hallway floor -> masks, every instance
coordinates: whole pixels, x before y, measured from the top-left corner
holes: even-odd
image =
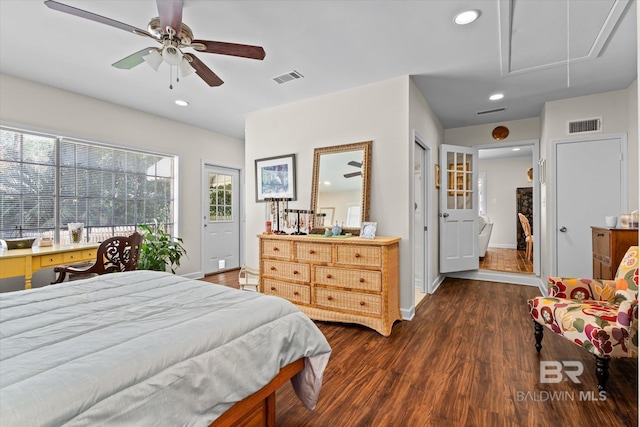
[[[481,258],[479,268],[483,270],[503,271],[504,272],[528,274],[533,274],[533,261],[526,259],[524,250],[497,248],[488,248],[484,258]]]

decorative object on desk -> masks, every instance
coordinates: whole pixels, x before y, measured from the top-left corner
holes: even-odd
[[[340,235],[342,231],[342,227],[339,225],[338,224],[337,220],[336,223],[332,228],[332,234],[335,235]]]
[[[324,236],[326,237],[330,237],[332,236],[332,232],[331,229],[327,228],[325,228]]]
[[[163,230],[161,225],[156,221],[153,228],[149,225],[143,224],[137,227],[143,234],[139,264],[137,269],[144,270],[166,271],[168,265],[171,272],[175,275],[175,269],[180,266],[180,261],[182,256],[186,255],[186,249],[182,246],[183,242],[182,238],[173,236]]]
[[[296,200],[296,183],[295,154],[274,157],[255,160],[256,202],[266,201],[273,198],[286,198],[289,200]]]
[[[286,220],[285,213],[288,209],[288,202],[292,199],[286,198],[266,198],[265,201],[269,202],[269,218],[272,218],[272,221],[275,221],[276,229],[271,231],[275,234],[288,234],[281,229],[281,225],[284,229]]]
[[[639,215],[637,209],[630,214],[630,219],[629,226],[632,228],[637,228],[639,223]]]
[[[617,217],[615,216],[605,216],[605,225],[610,228],[615,228],[615,227],[617,223]]]
[[[377,228],[377,222],[363,222],[361,227],[360,236],[361,237],[363,238],[374,239],[376,234]]]
[[[499,127],[494,128],[492,132],[492,136],[495,140],[500,141],[501,141],[507,138],[509,134],[509,129],[505,126],[497,126]]]
[[[71,243],[79,243],[83,241],[84,227],[84,223],[68,223],[69,239]]]
[[[272,222],[270,221],[266,221],[265,224],[265,234],[272,234]]]
[[[620,226],[623,228],[629,228],[630,226],[631,215],[629,214],[624,214],[620,215]]]
[[[36,238],[14,238],[10,239],[4,239],[8,250],[19,249],[27,249],[31,248]]]
[[[41,237],[38,242],[38,246],[41,247],[45,247],[52,246],[53,244],[53,239],[49,237]]]

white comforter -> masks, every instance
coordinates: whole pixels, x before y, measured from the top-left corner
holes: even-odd
[[[299,395],[309,408],[314,407],[331,349],[325,338],[313,323],[293,305],[283,299],[247,292],[158,272],[139,271],[111,274],[39,289],[0,294],[0,426],[106,425],[206,426],[236,402],[258,390],[272,379],[282,367],[302,357],[307,357],[304,370],[293,383],[303,383]]]

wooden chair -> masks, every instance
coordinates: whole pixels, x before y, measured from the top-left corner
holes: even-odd
[[[533,236],[531,233],[531,229],[529,221],[527,217],[521,213],[518,213],[518,216],[525,235],[526,249],[525,255],[528,260],[532,260],[533,244]]]
[[[109,238],[103,241],[99,247],[97,253],[97,259],[95,263],[87,268],[83,268],[71,266],[59,266],[54,268],[54,272],[58,274],[57,278],[52,284],[60,283],[64,281],[67,273],[78,275],[98,275],[115,272],[129,271],[136,270],[140,254],[142,239],[142,235],[136,232],[129,236],[117,236]]]

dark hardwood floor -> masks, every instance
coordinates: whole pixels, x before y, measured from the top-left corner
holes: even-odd
[[[500,248],[488,248],[484,257],[480,259],[480,263],[479,268],[485,270],[501,271],[513,273],[532,274],[533,272],[533,262],[525,257],[525,251],[523,250]]]
[[[540,355],[535,351],[532,322],[525,301],[539,293],[535,287],[447,278],[436,291],[417,306],[413,321],[396,322],[390,337],[386,338],[365,327],[338,323],[316,322],[331,344],[333,352],[325,373],[319,402],[315,411],[308,411],[298,400],[289,384],[277,391],[277,425],[281,427],[324,426],[580,426],[638,426],[637,359],[616,359],[611,362],[606,401],[586,400],[585,396],[597,398],[594,356],[546,329]],[[538,363],[542,361],[580,361],[585,366],[580,385],[567,380],[556,384],[540,384]],[[233,285],[233,272],[207,277],[208,281]]]

